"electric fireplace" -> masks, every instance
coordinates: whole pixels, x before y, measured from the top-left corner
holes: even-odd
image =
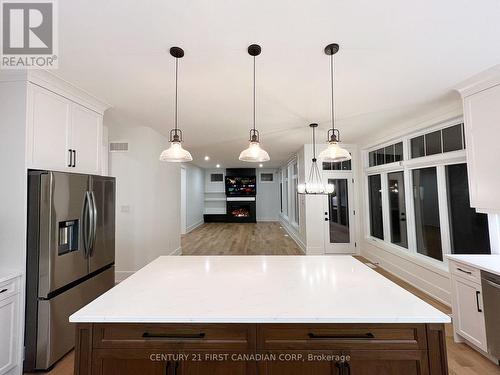
[[[255,198],[247,198],[250,200],[241,200],[242,198],[235,200],[228,198],[226,204],[226,211],[227,221],[232,222],[238,222],[247,223],[256,222],[256,205]]]

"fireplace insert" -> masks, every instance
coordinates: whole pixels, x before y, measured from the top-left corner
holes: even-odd
[[[256,203],[254,197],[253,200],[232,200],[228,197],[226,205],[226,214],[228,222],[256,222]]]

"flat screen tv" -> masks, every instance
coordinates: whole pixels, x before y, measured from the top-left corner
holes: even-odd
[[[228,196],[256,196],[256,176],[234,177],[230,177],[226,176],[225,180],[226,194]]]

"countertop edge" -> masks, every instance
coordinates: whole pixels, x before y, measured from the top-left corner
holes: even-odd
[[[446,257],[450,260],[460,263],[462,263],[480,270],[492,273],[500,276],[500,269],[493,268],[480,264],[463,257],[467,257],[467,255],[447,254]],[[497,257],[497,255],[500,259],[500,255],[493,254],[491,255],[483,255],[486,257],[490,256]]]

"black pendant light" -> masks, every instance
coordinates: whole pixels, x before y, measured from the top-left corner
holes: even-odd
[[[183,142],[182,131],[178,127],[178,89],[178,60],[184,56],[183,48],[178,47],[170,47],[170,53],[175,59],[175,113],[174,128],[170,132],[169,137],[170,147],[162,152],[160,156],[160,161],[173,162],[188,162],[194,160],[188,150],[183,149],[181,143]]]
[[[261,51],[261,47],[257,44],[253,44],[248,47],[248,51],[249,55],[253,57],[253,127],[250,131],[249,143],[249,147],[240,153],[239,160],[249,162],[263,162],[271,160],[268,154],[260,145],[260,136],[258,130],[256,130],[256,73],[255,64],[256,56],[260,55]]]
[[[339,50],[339,45],[335,43],[326,46],[324,50],[326,55],[330,56],[330,67],[331,89],[331,129],[328,130],[327,137],[328,147],[320,153],[319,157],[324,161],[331,162],[338,162],[350,160],[351,156],[348,151],[340,146],[340,132],[335,126],[334,87],[334,56]]]

